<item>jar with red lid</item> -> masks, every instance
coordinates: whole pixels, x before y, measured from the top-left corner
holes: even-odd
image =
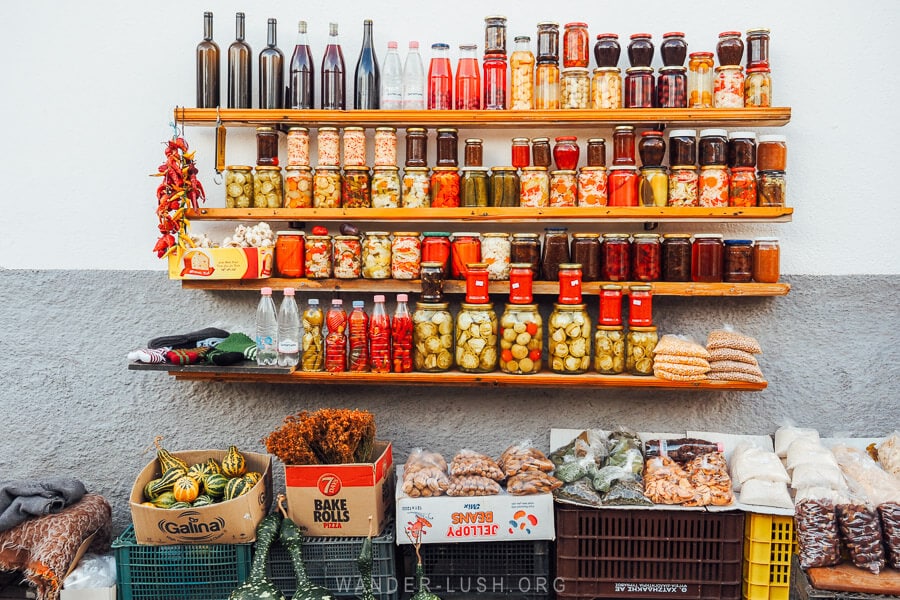
[[[621,51],[621,47],[618,41],[618,35],[614,33],[602,33],[596,35],[596,41],[593,50],[594,55],[598,68],[612,68],[617,67]]]
[[[692,249],[692,281],[697,282],[723,282],[724,246],[722,234],[695,234]]]
[[[510,259],[511,263],[524,264],[528,264],[532,272],[532,279],[538,279],[540,272],[541,246],[540,235],[536,233],[513,233],[510,249]]]
[[[750,68],[760,66],[769,66],[769,50],[770,30],[766,28],[748,29],[746,33],[747,43],[747,67]]]
[[[438,208],[454,208],[460,206],[461,197],[459,168],[455,167],[435,167],[432,171],[430,185],[432,194],[431,203],[431,207]]]
[[[486,55],[483,64],[483,70],[484,108],[487,110],[502,110],[506,109],[507,60],[505,55]]]
[[[509,279],[510,283],[509,300],[510,304],[531,304],[533,301],[533,295],[532,288],[534,273],[531,263],[511,263],[509,266]]]
[[[452,234],[451,249],[451,267],[450,276],[454,279],[464,279],[467,271],[466,265],[470,263],[481,263],[481,245],[479,233],[469,232],[456,232]]]
[[[687,282],[691,280],[692,247],[690,234],[664,234],[661,246],[661,280],[669,282]]]
[[[526,304],[509,302],[500,320],[500,346],[499,365],[502,372],[513,374],[530,374],[539,372],[541,368],[543,339],[542,334],[542,321],[537,304],[528,303]]]
[[[666,147],[666,143],[661,131],[646,131],[641,134],[641,139],[638,145],[638,150],[642,165],[653,167],[662,165],[665,157]],[[633,156],[633,145],[632,147],[632,158]]]
[[[582,275],[581,264],[575,263],[564,263],[559,265],[558,280],[559,278],[559,290],[558,303],[567,305],[576,304],[581,304],[582,300]]]
[[[716,68],[716,76],[714,84],[713,97],[713,108],[744,108],[744,76],[742,67],[738,66],[721,66]]]
[[[652,326],[653,321],[652,316],[652,288],[648,285],[634,285],[630,287],[629,300],[629,314],[628,323],[630,327],[647,327]]]
[[[743,57],[744,49],[744,44],[741,38],[741,33],[738,31],[726,31],[719,34],[719,39],[716,48],[717,57],[720,65],[727,66],[739,66]]]
[[[577,195],[577,175],[575,170],[557,170],[550,173],[550,187],[548,203],[549,207],[575,207]]]
[[[565,24],[563,38],[563,67],[567,68],[572,67],[587,67],[589,63],[589,36],[587,23],[581,22],[574,22]]]
[[[696,166],[672,166],[669,173],[668,198],[667,206],[699,206],[699,175]]]
[[[544,137],[540,137],[531,139],[531,146],[532,166],[549,168],[551,165],[552,154],[549,139]]]
[[[651,67],[631,67],[626,70],[624,100],[624,108],[653,108],[656,94],[656,87],[654,79],[653,70]]]
[[[699,174],[698,203],[700,207],[728,207],[730,178],[728,168],[723,165],[701,167]]]
[[[570,253],[568,234],[566,228],[545,228],[545,232],[541,258],[542,278],[546,281],[558,281],[559,266],[570,262]]]
[[[630,42],[627,49],[629,60],[632,67],[650,67],[652,62],[655,48],[654,47],[651,34],[647,33],[637,33],[630,36]]]
[[[466,272],[465,276],[466,284],[466,297],[465,301],[470,304],[482,304],[490,302],[489,289],[489,282],[488,265],[485,263],[468,263],[466,266]]]
[[[624,125],[615,127],[613,137],[613,166],[633,166],[636,164],[635,159],[635,131],[633,126]]]
[[[689,55],[688,76],[688,108],[713,108],[713,103],[714,79],[715,79],[713,54],[709,52],[696,52]]]
[[[577,205],[581,207],[593,207],[606,206],[608,202],[607,189],[607,171],[605,167],[601,166],[585,166],[579,170],[577,182]]]
[[[630,259],[631,247],[629,234],[608,233],[603,235],[603,242],[601,246],[601,265],[602,281],[628,281],[631,274],[631,263]]]
[[[553,148],[553,157],[558,170],[573,170],[576,168],[580,154],[580,150],[576,140],[578,139],[573,136],[563,136],[555,138],[555,144]]]
[[[683,66],[687,55],[687,42],[685,41],[683,32],[668,32],[663,34],[663,40],[660,46],[660,50],[664,66]]]
[[[752,167],[735,167],[731,169],[731,178],[729,188],[728,206],[737,207],[751,207],[757,205],[757,182],[755,169]]]
[[[661,67],[657,80],[657,108],[683,108],[687,107],[687,68],[682,66]]]
[[[599,233],[574,233],[572,236],[570,254],[572,261],[582,265],[582,280],[588,282],[599,281],[601,278],[601,265],[600,254],[601,246]]]
[[[337,279],[357,279],[361,277],[362,246],[359,236],[338,235],[333,237],[333,252],[332,256],[333,272],[333,276]]]
[[[636,281],[649,282],[661,280],[661,254],[660,235],[652,233],[641,233],[633,235],[632,250],[632,279]]]
[[[517,137],[512,139],[511,144],[511,152],[512,166],[519,169],[529,166],[530,162],[530,150],[528,138]]]
[[[608,192],[608,206],[619,207],[635,207],[639,205],[638,189],[639,185],[639,175],[637,167],[629,166],[615,166],[610,168],[607,180]]]
[[[723,278],[725,282],[734,283],[746,283],[752,281],[752,275],[753,241],[748,239],[730,239],[725,241],[724,266],[724,271]]]
[[[275,262],[276,272],[283,277],[290,278],[296,278],[303,277],[305,269],[304,259],[305,245],[304,232],[296,230],[285,230],[276,232],[275,255]]]
[[[439,263],[443,270],[445,276],[450,274],[450,257],[451,253],[450,232],[432,232],[424,232],[421,246],[422,262],[430,262]]]
[[[606,284],[601,287],[599,298],[599,319],[598,324],[606,326],[614,326],[622,324],[622,286],[615,284]]]

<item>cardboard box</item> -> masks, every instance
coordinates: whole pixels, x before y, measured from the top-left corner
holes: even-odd
[[[106,588],[64,589],[63,587],[60,591],[60,600],[116,600],[117,596],[117,585]]]
[[[196,544],[243,544],[255,541],[256,526],[268,512],[272,502],[272,482],[271,459],[269,455],[243,451],[248,471],[258,471],[264,475],[249,492],[235,499],[207,506],[180,510],[162,509],[143,505],[143,488],[151,480],[162,476],[156,458],[142,470],[135,481],[130,498],[130,503],[136,541],[140,544],[151,545]],[[214,457],[219,462],[226,454],[226,450],[197,450],[171,453],[192,465]]]
[[[520,496],[510,495],[503,489],[501,494],[491,496],[459,497],[446,496],[411,498],[402,493],[402,486],[398,483],[396,499],[397,544],[412,544],[409,533],[414,535],[421,530],[421,543],[554,540],[555,535],[553,497],[550,493]],[[398,481],[402,481],[402,469],[398,469]]]
[[[169,279],[200,279],[205,280],[228,279],[259,279],[271,277],[274,257],[273,247],[264,248],[200,248],[178,249],[169,255]]]
[[[328,465],[285,465],[285,478],[289,517],[309,536],[352,537],[369,535],[368,516],[372,516],[375,521],[375,535],[380,534],[390,514],[389,510],[393,505],[393,466],[392,447],[390,443],[375,441],[375,453],[378,457],[374,463],[363,463]]]

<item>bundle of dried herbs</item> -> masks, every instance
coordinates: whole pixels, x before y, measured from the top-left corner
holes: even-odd
[[[371,462],[376,430],[374,416],[367,411],[343,409],[321,409],[311,413],[304,411],[286,417],[281,426],[273,431],[263,440],[269,453],[274,455],[287,465],[337,464]]]

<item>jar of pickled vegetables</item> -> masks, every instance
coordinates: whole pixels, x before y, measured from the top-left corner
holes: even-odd
[[[451,247],[451,267],[450,276],[454,279],[464,279],[467,272],[467,265],[471,263],[481,263],[481,243],[479,234],[474,232],[456,232],[452,234]]]
[[[310,166],[309,143],[309,130],[304,127],[289,127],[287,135],[287,149],[288,159],[287,166]]]
[[[375,166],[371,182],[371,204],[373,208],[399,208],[401,200],[401,182],[399,174],[399,168],[395,166]]]
[[[481,247],[481,261],[487,264],[488,276],[490,280],[494,281],[507,280],[509,276],[511,244],[509,233],[491,232],[482,234]]]
[[[450,277],[450,267],[451,245],[449,232],[441,232],[431,231],[429,232],[424,232],[421,246],[422,262],[435,262],[441,265],[442,271],[445,277]]]
[[[520,182],[517,168],[510,166],[501,166],[491,168],[489,202],[489,206],[496,207],[515,207],[519,206]],[[528,149],[526,145],[526,153]]]
[[[392,127],[379,127],[375,129],[375,152],[374,167],[387,166],[397,166],[397,140],[396,129]]]
[[[342,181],[342,208],[369,208],[372,206],[370,184],[370,175],[368,167],[362,166],[351,166],[345,168]]]
[[[387,279],[391,277],[391,241],[388,232],[376,231],[365,233],[362,250],[362,276],[367,279]]]
[[[443,301],[443,288],[444,274],[443,265],[438,262],[423,261],[420,266],[421,290],[421,294],[420,298],[422,302],[439,302]]]
[[[348,371],[353,372],[369,372],[369,342],[368,338],[369,320],[368,316],[364,309],[364,301],[352,301],[352,310],[348,317]]]
[[[606,281],[628,281],[631,275],[630,246],[630,234],[607,233],[602,235],[603,239],[601,247],[601,278]]]
[[[511,89],[510,110],[529,110],[533,108],[534,98],[535,58],[530,49],[530,36],[518,36],[514,38],[516,48],[510,57],[510,77]]]
[[[560,96],[559,92],[560,84],[560,70],[556,63],[542,63],[539,59],[536,69],[536,76],[534,94],[534,108],[538,110],[554,110],[560,108]]]
[[[324,336],[323,331],[324,315],[317,299],[313,298],[308,301],[308,305],[302,316],[302,350],[300,362],[300,369],[304,372],[319,372],[324,370]]]
[[[427,132],[425,128],[419,127],[411,127],[406,129],[406,150],[405,167],[427,167]]]
[[[747,73],[744,84],[744,107],[771,107],[771,73],[769,67],[755,67],[747,69]]]
[[[570,248],[570,257],[573,262],[582,265],[582,280],[588,282],[599,281],[601,277],[600,242],[600,234],[596,233],[573,233]]]
[[[657,108],[685,108],[687,105],[687,68],[682,66],[671,66],[660,68],[657,80]]]
[[[550,181],[549,206],[554,207],[576,207],[577,188],[576,171],[572,170],[557,170],[550,173]]]
[[[615,284],[608,284],[601,287],[599,298],[599,325],[608,326],[618,326],[622,325],[622,286]]]
[[[699,206],[699,177],[696,166],[674,166],[670,169],[668,181],[668,206]]]
[[[500,320],[500,350],[499,365],[502,372],[514,374],[530,374],[540,372],[541,368],[543,343],[542,328],[542,319],[536,304],[506,304],[504,312]]]
[[[432,194],[431,203],[431,207],[438,208],[442,208],[459,207],[461,199],[460,194],[460,180],[459,169],[456,167],[435,167],[432,172],[431,179],[431,188]]]
[[[340,136],[336,127],[319,127],[317,134],[317,167],[340,167]]]
[[[357,279],[361,277],[362,249],[361,243],[358,236],[339,235],[334,237],[333,242],[333,274],[336,279]]]
[[[548,321],[548,339],[549,365],[552,371],[563,374],[580,374],[588,371],[591,361],[591,324],[585,304],[578,304],[568,305],[556,303]]]
[[[254,187],[252,169],[250,166],[233,165],[226,167],[225,181],[226,193],[225,204],[226,208],[250,208],[253,199]]]
[[[624,108],[653,108],[656,94],[656,86],[652,67],[631,67],[626,70],[624,100]]]
[[[588,31],[587,23],[581,22],[574,22],[565,24],[563,38],[563,66],[566,68],[583,68],[588,66],[589,62],[589,51],[590,41]]]
[[[668,197],[668,179],[667,168],[660,166],[645,166],[640,168],[639,194],[642,206],[654,206],[661,207],[667,205]]]
[[[390,320],[391,338],[391,352],[393,372],[398,373],[409,373],[413,371],[413,361],[412,357],[413,347],[413,323],[407,307],[408,299],[408,294],[398,294],[396,298],[397,308]]]
[[[695,234],[692,249],[692,281],[697,282],[723,282],[724,249],[723,236],[719,234]]]
[[[742,67],[738,66],[720,66],[715,69],[716,75],[714,84],[713,107],[718,108],[744,108],[744,76]]]
[[[563,263],[559,265],[558,273],[559,289],[558,300],[559,304],[573,305],[582,303],[582,273],[581,264],[577,263]]]
[[[418,302],[413,317],[413,364],[416,371],[425,372],[444,372],[450,369],[453,364],[453,321],[448,308],[449,304],[441,302],[433,303]]]
[[[656,326],[630,327],[626,339],[626,360],[625,369],[630,375],[648,376],[653,374],[653,352],[659,340]]]
[[[460,371],[471,373],[486,373],[496,370],[498,359],[497,347],[498,343],[498,320],[492,303],[474,304],[463,302],[457,316],[455,332],[456,356],[456,362]]]
[[[744,283],[751,282],[753,277],[752,267],[753,257],[753,244],[752,240],[746,239],[731,239],[725,240],[724,267],[723,281],[731,283]]]
[[[617,109],[622,108],[622,80],[620,68],[614,67],[600,67],[593,70],[591,86],[591,107],[594,109]]]
[[[485,207],[489,206],[489,183],[487,170],[480,167],[463,167],[460,183],[461,190],[460,193],[460,205],[464,207]]]
[[[706,207],[721,207],[728,206],[730,178],[728,169],[724,165],[720,166],[706,166],[701,168],[699,174],[699,206]]]
[[[780,277],[780,247],[777,238],[767,237],[756,238],[753,249],[753,280],[759,283],[777,283]]]
[[[358,167],[366,165],[366,142],[365,131],[363,127],[345,127],[343,131],[343,163],[345,167]]]
[[[624,328],[621,324],[616,326],[598,325],[594,340],[594,368],[598,373],[606,375],[617,375],[625,372],[625,337]]]
[[[759,171],[757,188],[758,196],[758,206],[781,207],[786,206],[786,179],[784,171]]]
[[[577,67],[563,69],[560,82],[560,108],[565,109],[587,109],[590,105],[590,85],[591,81],[588,69]]]
[[[401,200],[403,208],[426,208],[430,206],[430,193],[431,183],[428,167],[406,167],[403,174]]]
[[[521,207],[538,208],[547,207],[549,202],[549,175],[546,167],[542,167],[532,166],[523,168],[520,178],[520,191],[519,198]]]
[[[737,207],[751,207],[757,205],[757,183],[755,169],[752,167],[735,167],[731,169],[731,176],[729,190],[728,206]]]
[[[281,208],[283,201],[283,185],[281,168],[277,166],[257,166],[254,181],[254,197],[253,208]]]
[[[632,280],[637,281],[648,282],[659,281],[661,277],[661,252],[660,235],[652,233],[638,233],[633,236],[632,248]]]
[[[540,235],[536,233],[513,233],[512,238],[510,252],[510,258],[511,264],[528,264],[532,274],[532,280],[538,279],[540,275],[541,247]]]
[[[331,237],[327,235],[310,235],[306,237],[305,250],[305,274],[308,279],[326,279],[332,277],[332,244]]]
[[[313,194],[313,208],[341,208],[342,179],[339,167],[318,167],[314,175]]]
[[[276,272],[283,277],[290,278],[298,278],[304,276],[305,246],[304,232],[297,230],[285,230],[276,232],[275,255]]]
[[[633,285],[630,287],[629,300],[629,317],[628,319],[629,327],[652,326],[652,288],[648,285]]]
[[[558,281],[559,265],[571,262],[570,247],[567,230],[566,228],[557,227],[549,228],[545,228],[544,243],[542,249],[541,264],[543,281]]]
[[[601,166],[584,166],[579,171],[577,182],[577,205],[581,207],[598,207],[607,205],[607,172],[605,167]]]
[[[311,167],[307,166],[287,166],[285,169],[284,188],[283,208],[311,208],[313,205],[313,176]]]
[[[638,171],[637,167],[631,166],[615,166],[610,167],[607,181],[608,193],[608,205],[615,207],[635,207],[639,205],[638,195],[639,179]]]
[[[688,76],[688,108],[712,108],[715,76],[713,54],[709,52],[694,52],[689,55]]]
[[[421,243],[418,232],[394,232],[391,247],[391,278],[398,280],[409,280],[419,278],[421,257]]]

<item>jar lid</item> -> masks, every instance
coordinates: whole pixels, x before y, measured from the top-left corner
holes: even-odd
[[[674,171],[675,169],[681,170],[685,170],[692,171],[697,170],[697,166],[693,165],[673,165],[669,168]]]
[[[770,33],[770,29],[766,28],[751,28],[753,29],[748,29],[746,32],[747,35],[756,34],[768,34]]]
[[[586,172],[605,171],[607,170],[605,166],[584,166],[580,168],[580,172]]]
[[[759,135],[759,142],[762,143],[772,142],[779,143],[786,143],[787,139],[785,135],[779,135],[774,134],[770,135]]]
[[[603,138],[589,138],[587,141],[588,144],[605,144],[605,139]]]
[[[395,238],[398,237],[413,237],[417,238],[421,235],[419,232],[411,231],[399,231],[395,232],[392,232],[392,234]]]
[[[736,131],[728,134],[728,139],[750,139],[755,140],[757,136],[755,132],[743,131]]]
[[[755,167],[732,167],[731,169],[732,173],[744,173],[749,172],[751,173],[756,171]]]
[[[669,138],[676,137],[696,137],[697,131],[693,129],[674,129],[669,131]]]
[[[599,239],[600,235],[599,233],[572,233],[572,237],[576,239]]]
[[[626,69],[626,74],[637,73],[652,73],[654,69],[651,67],[630,67]]]
[[[424,268],[442,268],[444,263],[431,261],[427,261],[425,262],[420,263],[420,266]]]
[[[651,39],[652,35],[648,33],[635,33],[630,36],[630,39],[634,40],[635,39]]]
[[[701,239],[721,239],[724,237],[722,234],[708,233],[703,233],[699,234],[694,234],[694,240]]]
[[[308,134],[309,129],[305,127],[295,126],[293,126],[288,129],[289,134],[291,132],[307,132]]]
[[[466,263],[466,267],[469,269],[479,269],[479,270],[488,268],[488,263],[476,262],[472,263]]]
[[[445,43],[433,43],[431,47],[434,50],[449,50],[449,44]]]
[[[317,129],[320,134],[324,132],[333,132],[337,133],[338,129],[337,127],[333,127],[330,126],[326,127],[321,127]]]
[[[480,236],[480,234],[476,232],[454,232],[450,235],[455,238],[464,237],[476,237],[476,238]]]
[[[305,231],[301,230],[282,230],[276,232],[276,236],[289,236],[293,235],[298,236],[305,236]]]
[[[479,138],[468,138],[464,140],[466,144],[482,144],[483,140]]]
[[[601,33],[596,35],[596,39],[601,39],[606,38],[617,39],[619,38],[618,34],[614,33]]]
[[[269,126],[262,126],[256,128],[257,133],[267,133],[274,132],[274,128]]]
[[[450,237],[451,233],[442,231],[427,231],[422,234],[425,237]]]
[[[762,64],[764,65],[760,65],[747,68],[746,73],[750,74],[751,73],[770,73],[771,71],[770,66]]]
[[[389,232],[385,231],[368,231],[363,234],[368,237],[385,237],[389,236]]]
[[[573,270],[582,268],[582,263],[562,263],[557,266],[561,270]]]
[[[373,169],[375,172],[384,171],[399,171],[399,167],[398,166],[386,165],[380,165],[378,166],[374,166]]]
[[[284,167],[286,171],[312,171],[312,167],[308,165],[288,165]]]
[[[417,309],[429,310],[445,310],[449,307],[449,303],[447,302],[427,303],[429,302],[416,302]]]
[[[726,246],[743,245],[750,245],[753,243],[752,240],[746,239],[728,239],[724,241]]]
[[[787,173],[783,170],[761,170],[757,172],[762,176],[765,175],[776,177],[779,176],[783,177]]]
[[[549,143],[549,138],[547,137],[537,137],[531,139],[531,143],[533,144],[538,143]]]
[[[687,71],[687,67],[681,66],[671,65],[673,66],[664,66],[659,68],[659,74],[678,73],[684,73]]]
[[[497,232],[490,232],[484,233],[482,235],[483,238],[500,238],[509,239],[509,233]]]
[[[647,285],[632,285],[630,286],[629,287],[631,292],[638,291],[638,292],[651,291],[652,287],[653,286]]]
[[[671,32],[668,32],[663,34],[662,38],[677,37],[684,37],[685,34],[682,32],[675,31]]]
[[[719,34],[719,38],[726,37],[731,37],[738,36],[738,37],[742,34],[738,31],[724,31]]]
[[[557,27],[558,29],[559,24],[556,22],[538,22],[536,26],[540,28],[543,27]]]
[[[538,172],[542,171],[546,172],[548,169],[547,167],[537,166],[528,166],[522,168],[522,171],[534,172]]]
[[[613,72],[617,73],[621,73],[621,70],[617,67],[599,67],[594,69],[593,74],[607,73],[611,73]]]
[[[621,325],[616,326],[612,325],[597,325],[595,329],[602,331],[623,331],[624,327]]]
[[[524,137],[515,137],[510,141],[514,144],[528,144],[529,140],[528,138]]]
[[[712,170],[725,170],[728,168],[726,165],[718,164],[713,164],[711,165],[705,165],[701,167],[701,171]]]
[[[662,131],[654,130],[649,130],[651,131],[646,131],[642,132],[641,137],[656,136],[661,136],[663,135]]]
[[[530,42],[531,39],[530,36],[514,36],[514,41],[518,43],[526,42]]]
[[[738,71],[743,72],[743,67],[739,65],[721,65],[715,68],[716,73],[717,72],[734,71]]]
[[[576,176],[576,170],[555,170],[550,172],[550,177],[559,176]]]
[[[661,235],[654,233],[638,233],[631,236],[635,239],[659,239]]]
[[[339,240],[344,241],[350,240],[354,240],[358,241],[359,240],[359,236],[351,235],[337,235],[332,237],[335,241]]]
[[[377,132],[389,132],[393,133],[397,131],[397,129],[393,127],[383,126],[382,127],[378,127],[374,130]]]
[[[348,126],[343,128],[345,133],[349,131],[354,132],[363,131],[364,133],[364,128],[359,126]]]
[[[623,165],[618,165],[609,167],[610,172],[611,171],[615,170],[630,171],[635,171],[639,170],[637,166]]]
[[[576,141],[578,137],[574,136],[560,136],[555,138],[556,143],[557,142],[570,141]]]
[[[226,166],[226,170],[252,170],[253,167],[248,165],[233,165],[229,166]]]
[[[316,167],[317,174],[323,171],[328,172],[334,172],[339,175],[340,173],[340,167],[335,165],[336,166],[323,166],[321,165]]]
[[[482,173],[486,176],[488,171],[488,167],[480,166],[467,166],[463,167],[459,167],[459,171],[465,174],[468,173]]]
[[[310,236],[306,236],[307,241],[329,240],[331,239],[331,236],[327,235],[308,235]]]
[[[656,332],[658,327],[654,326],[630,326],[628,331],[635,332]]]
[[[777,243],[779,238],[775,237],[758,237],[754,239],[756,243],[764,242],[765,243]]]
[[[425,133],[427,132],[426,128],[422,127],[410,127],[406,128],[406,134],[413,133]]]
[[[256,169],[258,171],[276,171],[280,172],[282,167],[278,166],[257,166]]]
[[[458,129],[456,128],[439,128],[435,130],[438,132],[436,133],[458,133]]]
[[[535,239],[539,238],[539,233],[524,232],[519,233],[515,233],[511,236],[514,238],[523,239]]]
[[[690,239],[692,234],[679,233],[668,233],[661,236],[665,239]]]
[[[471,310],[481,311],[486,310],[493,310],[493,302],[475,303],[460,302],[460,305],[462,309]]]
[[[568,67],[561,70],[562,75],[572,74],[577,75],[586,75],[589,73],[589,69],[584,67]]]
[[[566,28],[575,27],[582,27],[586,28],[588,26],[587,23],[583,22],[569,22],[571,23],[567,23],[563,26]]]
[[[504,22],[508,19],[507,18],[506,16],[498,15],[491,15],[493,16],[488,16],[483,19],[487,22],[490,21],[499,21]]]
[[[419,173],[427,173],[429,169],[428,167],[404,167],[404,172],[406,173],[410,172]]]
[[[459,168],[458,167],[446,166],[436,166],[431,170],[434,172],[458,172]]]
[[[459,45],[459,49],[462,50],[471,50],[473,51],[477,49],[477,44],[473,43],[465,43]]]
[[[585,310],[587,305],[583,303],[577,304],[562,304],[556,301],[554,304],[555,309],[559,310],[568,311]]]
[[[355,308],[363,308],[365,303],[364,301],[357,300],[353,300],[355,301],[352,301],[352,307]]]
[[[496,172],[501,171],[499,172],[517,171],[516,167],[510,166],[495,166],[490,168],[492,172]]]
[[[664,165],[644,165],[640,167],[641,173],[653,173],[657,172],[664,173],[668,170]]]
[[[628,125],[619,125],[621,126],[616,126],[614,129],[615,133],[620,131],[625,132],[634,131],[634,126]]]
[[[706,51],[702,51],[700,52],[694,52],[689,54],[690,59],[691,58],[712,58],[714,53]]]
[[[367,166],[362,165],[358,166],[345,166],[344,169],[345,172],[350,171],[365,171],[367,174],[369,171],[369,167]]]
[[[601,236],[605,239],[619,239],[630,238],[630,234],[624,233],[605,233]]]
[[[526,269],[530,271],[532,267],[532,263],[510,263],[509,267],[511,268],[509,269]]]

